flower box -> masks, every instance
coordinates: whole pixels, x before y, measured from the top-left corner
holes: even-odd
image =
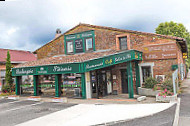
[[[138,93],[139,95],[148,96],[152,96],[156,97],[156,95],[161,91],[159,90],[153,91],[155,90],[147,88],[138,87]]]
[[[168,96],[159,96],[157,93],[156,97],[156,101],[159,102],[173,102],[177,100],[177,93],[176,95]]]

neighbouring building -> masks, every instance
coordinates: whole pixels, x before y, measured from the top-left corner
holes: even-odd
[[[37,60],[36,56],[32,52],[19,50],[4,49],[1,48],[0,51],[0,92],[1,90],[2,85],[6,84],[5,83],[5,80],[6,66],[7,51],[9,50],[9,52],[10,54],[12,67],[16,66],[16,65],[30,61],[32,61]]]
[[[142,86],[145,79],[150,76],[155,77],[163,77],[178,68],[180,77],[183,81],[185,74],[185,60],[182,55],[187,55],[188,51],[186,41],[182,38],[138,31],[126,30],[108,27],[85,24],[79,24],[63,34],[58,29],[56,32],[56,36],[54,39],[35,51],[39,60],[20,64],[13,69],[13,74],[16,78],[16,95],[20,94],[21,77],[24,75],[34,75],[34,90],[33,92],[35,96],[40,95],[42,85],[42,83],[48,83],[49,80],[52,84],[48,87],[53,87],[55,90],[54,96],[59,97],[70,89],[73,90],[76,96],[84,98],[97,98],[112,94],[129,93],[130,98],[134,98],[134,93],[138,93],[138,87]]]

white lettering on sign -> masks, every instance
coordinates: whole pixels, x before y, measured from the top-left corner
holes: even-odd
[[[53,71],[56,72],[69,71],[73,70],[71,69],[73,68],[69,66],[67,67],[55,66],[54,65]]]
[[[16,72],[16,74],[33,74],[34,71],[31,69],[27,70],[21,69],[22,70],[17,69]]]
[[[128,54],[125,56],[117,57],[115,58],[115,62],[116,62],[124,60],[131,58],[131,56],[132,55]]]
[[[155,59],[159,57],[155,54],[148,54],[144,56],[146,57],[144,58],[149,59]]]
[[[93,35],[90,33],[85,33],[81,35],[83,36],[81,37],[88,37]]]
[[[96,67],[103,66],[103,62],[98,64],[93,65],[89,65],[89,64],[86,65],[86,69],[88,69]]]
[[[176,55],[176,53],[170,53],[168,54],[162,54],[162,58],[169,57],[177,56]]]
[[[75,36],[67,36],[66,39],[75,39]]]

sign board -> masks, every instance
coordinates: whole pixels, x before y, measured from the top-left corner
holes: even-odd
[[[177,48],[175,43],[168,43],[170,44],[155,45],[151,45],[143,47],[143,58],[146,60],[163,59],[170,59],[177,58]]]
[[[12,70],[12,74],[13,76],[32,75],[39,75],[56,74],[75,73],[80,73],[87,72],[93,70],[102,68],[113,65],[117,64],[134,60],[142,60],[142,52],[141,52],[134,50],[129,50],[127,51],[118,53],[111,55],[106,56],[91,60],[86,61],[84,62],[76,63],[60,64],[52,65],[48,65],[32,67],[14,68]]]
[[[76,39],[75,42],[75,47],[76,53],[80,53],[83,52],[83,43],[82,39]]]

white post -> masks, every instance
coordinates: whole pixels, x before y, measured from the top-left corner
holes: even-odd
[[[90,80],[90,72],[86,72],[85,74],[86,88],[86,99],[92,98],[92,92]]]

